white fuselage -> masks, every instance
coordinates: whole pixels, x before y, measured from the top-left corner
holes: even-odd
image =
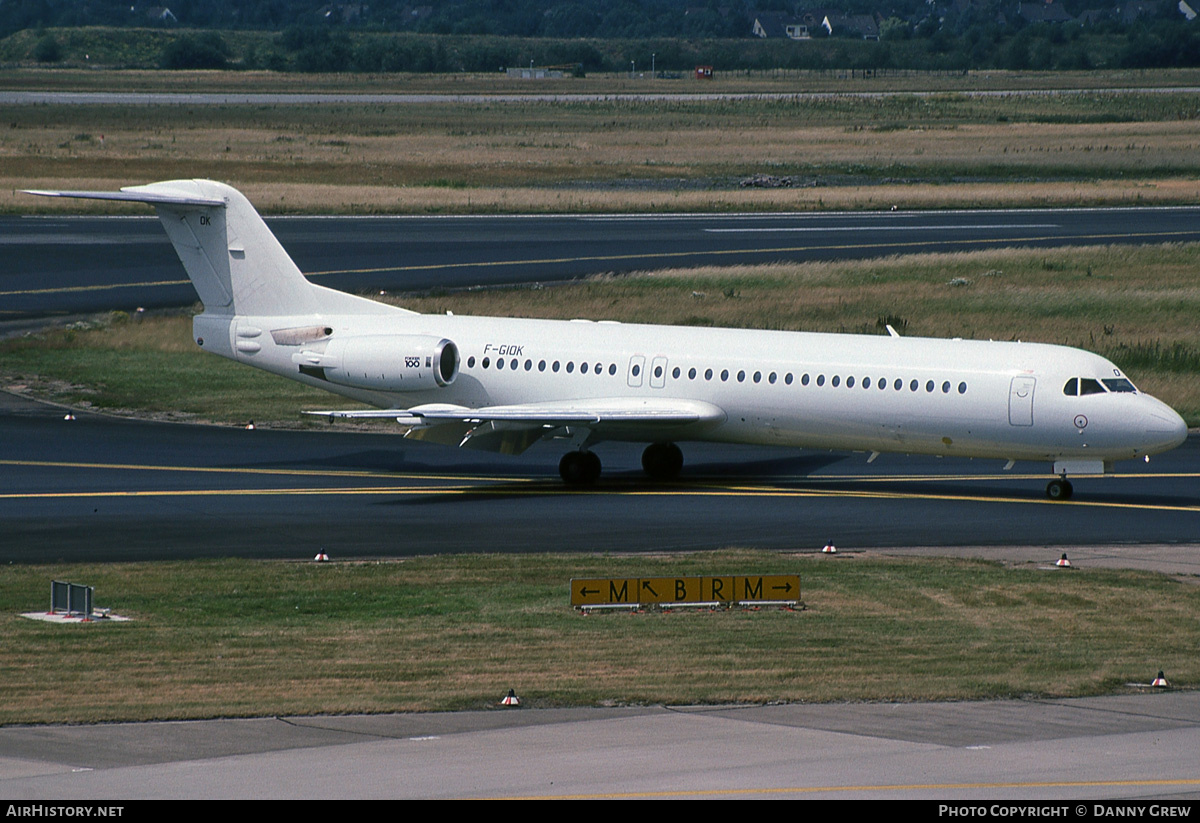
[[[277,345],[265,330],[312,322],[312,318],[238,317],[233,325],[251,331],[255,351],[238,351],[238,331],[232,328],[230,341],[237,360],[383,408],[408,408],[430,404],[453,404],[474,408],[554,401],[669,398],[701,401],[721,409],[724,419],[672,430],[627,430],[607,434],[604,439],[653,440],[706,440],[822,448],[1021,459],[1111,461],[1151,455],[1175,447],[1186,437],[1186,426],[1175,412],[1153,397],[1132,391],[1067,396],[1063,386],[1072,378],[1121,378],[1121,372],[1108,360],[1081,350],[1044,344],[659,326],[581,321],[558,321],[414,314],[379,305],[379,313],[321,317],[335,338],[412,334],[453,340],[461,356],[461,370],[452,385],[415,391],[393,392],[347,387],[297,374],[293,356],[303,345]]]

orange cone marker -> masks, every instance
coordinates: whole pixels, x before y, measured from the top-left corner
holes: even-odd
[[[1160,670],[1157,676],[1153,681],[1151,687],[1166,688],[1170,686],[1164,676],[1164,672]]]
[[[827,554],[834,554],[838,552],[836,548],[830,540],[822,549],[822,553]]]
[[[1055,563],[1056,567],[1063,568],[1072,568],[1071,563],[1067,557],[1066,553],[1062,553],[1061,558]]]
[[[501,700],[500,705],[513,707],[521,705],[519,699],[515,694],[515,690],[510,689],[507,695]]]

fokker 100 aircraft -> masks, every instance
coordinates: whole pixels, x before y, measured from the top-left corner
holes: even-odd
[[[376,409],[316,412],[336,418],[392,418],[407,427],[407,437],[516,455],[544,438],[569,444],[559,470],[567,484],[593,484],[602,470],[593,446],[612,439],[648,443],[641,460],[648,475],[673,478],[683,467],[679,441],[714,441],[842,450],[928,454],[1048,462],[1054,469],[1046,493],[1057,500],[1072,495],[1068,475],[1104,473],[1114,461],[1146,457],[1180,446],[1187,434],[1185,422],[1169,406],[1141,392],[1107,359],[1078,349],[1033,343],[932,339],[870,336],[419,314],[309,283],[244,196],[225,184],[203,180],[182,180],[127,187],[118,192],[40,191],[33,194],[144,202],[154,207],[204,306],[192,329],[197,345],[218,355],[372,405]]]

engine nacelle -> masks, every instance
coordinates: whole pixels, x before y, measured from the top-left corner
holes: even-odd
[[[458,375],[460,360],[458,347],[448,339],[425,335],[369,335],[340,338],[336,335],[327,341],[324,352],[303,351],[293,357],[302,374],[342,385],[356,388],[394,392],[427,390],[450,385]]]

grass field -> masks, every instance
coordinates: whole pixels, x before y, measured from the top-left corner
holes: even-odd
[[[1162,668],[1178,688],[1200,684],[1194,586],[1150,573],[1095,570],[1065,573],[974,561],[725,551],[677,556],[478,555],[326,564],[225,561],[78,566],[7,566],[0,570],[0,665],[5,673],[0,723],[85,722],[226,716],[479,709],[494,704],[512,687],[528,706],[722,703],[779,701],[934,700],[1098,694],[1148,680]],[[569,609],[569,578],[736,573],[800,573],[806,610],[580,615]],[[21,619],[18,612],[44,610],[52,577],[95,585],[97,603],[134,620],[106,626],[54,625]]]

